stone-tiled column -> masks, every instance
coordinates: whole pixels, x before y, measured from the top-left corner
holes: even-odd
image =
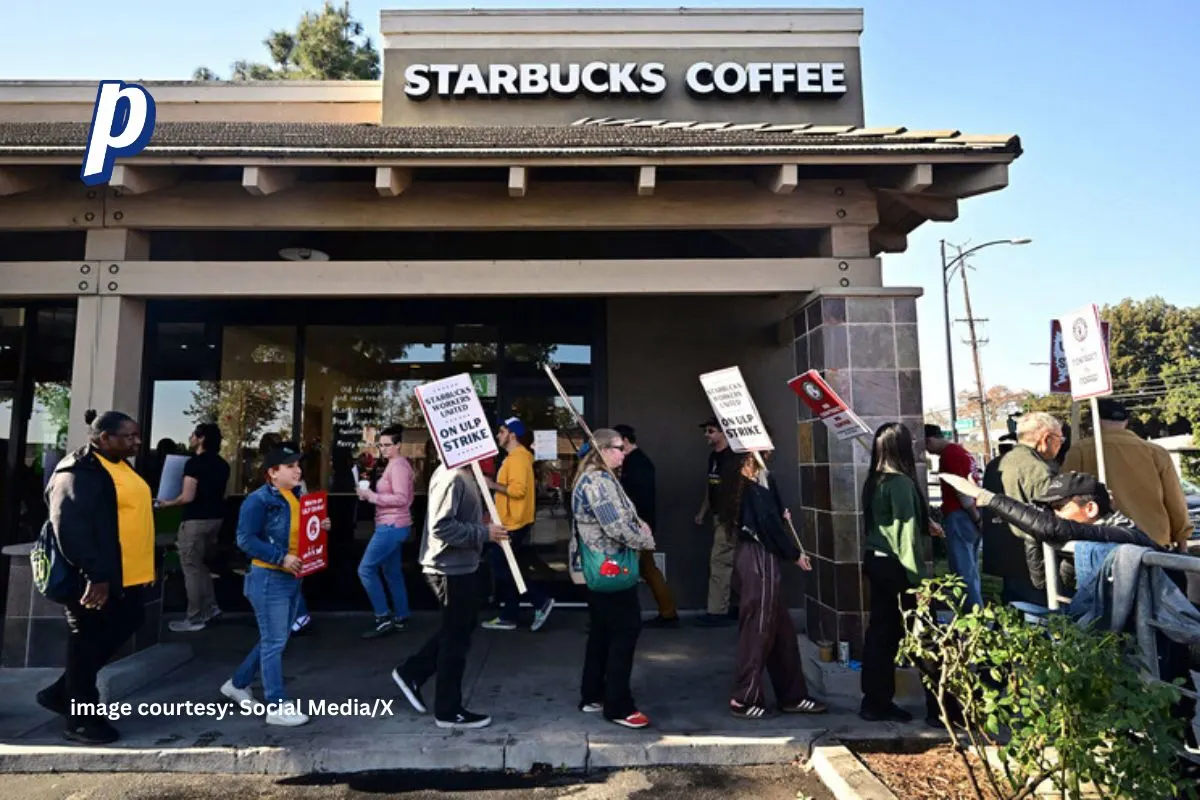
[[[794,318],[796,373],[816,368],[872,430],[889,421],[901,420],[921,443],[923,415],[915,299],[923,293],[920,289],[888,288],[824,290],[814,293]],[[840,443],[829,436],[823,423],[813,419],[806,406],[798,401],[798,440],[804,544],[814,557],[814,571],[806,584],[806,615],[808,635],[814,640],[849,641],[853,658],[860,657],[868,592],[861,571],[863,539],[860,496],[869,460],[868,449],[852,442]],[[923,444],[917,454],[923,463]]]

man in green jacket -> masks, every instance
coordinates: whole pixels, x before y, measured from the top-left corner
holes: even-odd
[[[1022,415],[1017,427],[1017,445],[985,472],[984,488],[993,493],[1007,496],[1024,503],[1030,503],[1045,493],[1059,468],[1055,459],[1063,443],[1062,424],[1053,416],[1043,411]],[[1046,605],[1044,563],[1040,545],[1017,527],[1008,524],[984,510],[984,537],[992,539],[993,546],[987,549],[998,556],[984,571],[1004,578],[1004,602],[1021,601]]]

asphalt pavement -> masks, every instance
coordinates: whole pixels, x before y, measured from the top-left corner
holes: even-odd
[[[200,775],[163,773],[6,775],[0,778],[0,790],[4,797],[25,800],[237,800],[244,797],[259,800],[358,800],[394,798],[409,800],[526,800],[530,798],[586,800],[724,800],[732,797],[762,800],[829,800],[833,797],[812,774],[793,764],[763,767],[722,768],[704,767],[637,769],[586,773],[541,772],[536,774],[439,772],[370,773],[347,776],[325,775],[287,778],[241,775]]]

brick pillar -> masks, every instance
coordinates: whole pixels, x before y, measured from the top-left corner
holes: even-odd
[[[915,299],[923,293],[920,289],[888,288],[821,290],[812,295],[794,318],[796,374],[816,368],[873,431],[886,422],[899,420],[911,429],[921,445],[917,453],[923,468],[923,415]],[[823,423],[813,419],[806,406],[798,401],[798,440],[804,544],[813,556],[814,571],[807,582],[805,607],[808,636],[814,640],[850,641],[852,657],[860,658],[868,591],[861,573],[863,533],[859,499],[869,460],[867,449],[851,442],[841,443],[829,436]]]

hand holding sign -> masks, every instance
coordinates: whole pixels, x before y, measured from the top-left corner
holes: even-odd
[[[527,589],[485,478],[478,462],[496,456],[499,450],[470,376],[466,373],[424,384],[415,391],[429,430],[446,469],[455,469],[470,465],[483,497],[493,525],[489,527],[489,540],[498,543],[503,550],[519,595],[525,594]]]

